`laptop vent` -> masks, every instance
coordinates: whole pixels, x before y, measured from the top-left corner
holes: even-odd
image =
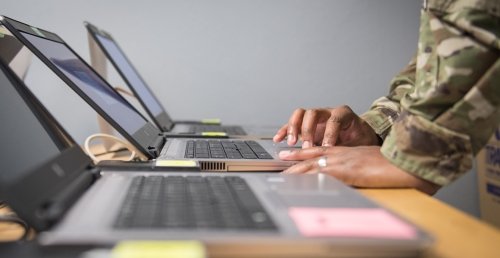
[[[226,171],[226,164],[223,162],[213,162],[201,161],[200,163],[200,167],[202,171]]]

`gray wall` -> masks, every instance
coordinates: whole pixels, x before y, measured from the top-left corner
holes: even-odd
[[[146,0],[140,1],[124,0],[120,1],[2,0],[2,14],[57,33],[88,61],[88,45],[82,21],[87,20],[111,32],[160,99],[172,117],[180,119],[220,118],[226,123],[255,124],[283,124],[294,108],[333,106],[348,103],[358,114],[366,110],[374,99],[386,93],[389,81],[409,60],[416,48],[420,1],[381,0],[293,1],[278,0],[232,1],[156,1]],[[94,112],[55,78],[50,78],[39,64],[37,70],[27,78],[30,85],[80,143],[88,135],[97,131]],[[477,214],[477,197],[475,174],[470,174],[458,184],[443,191],[437,196],[473,214]],[[113,84],[122,84],[116,75],[111,75]],[[42,82],[44,87],[35,87]]]

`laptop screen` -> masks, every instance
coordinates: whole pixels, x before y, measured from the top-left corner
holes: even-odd
[[[115,91],[111,89],[107,83],[92,70],[87,64],[82,61],[64,44],[22,32],[20,33],[43,54],[56,67],[69,79],[89,98],[93,100],[107,115],[111,117],[131,136],[135,133],[148,122],[124,99]]]
[[[135,92],[138,94],[144,104],[155,117],[164,111],[161,105],[158,101],[145,83],[122,52],[114,41],[108,38],[102,36],[96,33],[96,37],[109,55],[117,67],[121,72]]]
[[[0,156],[0,161],[2,165],[2,170],[0,174],[0,181],[7,184],[16,180],[24,176],[30,171],[48,160],[52,159],[60,154],[60,150],[44,127],[23,99],[16,90],[14,84],[6,75],[3,66],[0,75],[0,118],[2,122],[0,128],[0,144],[4,147]]]

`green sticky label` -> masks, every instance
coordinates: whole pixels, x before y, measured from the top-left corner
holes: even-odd
[[[203,119],[200,121],[204,124],[213,124],[217,125],[221,123],[221,119],[217,118],[209,118],[207,119]]]
[[[2,33],[0,33],[0,38],[4,38],[5,35]]]
[[[201,136],[214,137],[223,137],[227,136],[227,133],[223,132],[202,132]]]
[[[32,27],[30,28],[38,35],[42,37],[46,37],[45,36],[38,28]]]

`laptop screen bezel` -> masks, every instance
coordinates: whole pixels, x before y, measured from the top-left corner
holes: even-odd
[[[111,35],[107,32],[99,29],[94,25],[88,22],[84,22],[84,24],[87,29],[93,40],[99,47],[104,54],[118,72],[122,78],[126,83],[149,115],[158,127],[165,131],[169,131],[173,128],[174,124],[173,120],[172,120],[161,103],[156,97],[151,90],[151,89],[140,75],[137,70],[130,61],[121,48]],[[127,77],[117,64],[115,60],[103,45],[101,41],[98,39],[97,35],[98,35],[112,41],[139,78],[141,80],[147,91],[149,91],[162,110],[158,115],[154,115],[151,110],[138,93],[138,91],[127,78]]]
[[[65,205],[56,202],[63,192],[69,192],[68,187],[75,186],[74,182],[78,182],[81,191],[91,184],[93,175],[84,171],[92,167],[92,161],[68,133],[8,66],[0,60],[1,71],[6,77],[10,85],[4,87],[13,87],[16,92],[44,129],[46,134],[51,138],[60,153],[28,170],[24,175],[10,182],[3,183],[0,191],[2,197],[15,212],[37,230],[46,229],[60,218],[70,206],[70,202]],[[58,203],[57,212],[52,212],[51,205]],[[72,193],[72,198],[78,198],[80,190]],[[24,158],[21,155],[19,162]]]
[[[35,29],[43,33],[44,39],[51,40],[64,45],[70,51],[104,82],[104,84],[120,98],[127,103],[129,102],[120,94],[84,60],[67,44],[56,34],[12,19],[1,15],[0,23],[4,25],[11,33],[27,47],[46,65],[57,75],[74,91],[83,99],[121,134],[149,159],[156,158],[153,153],[149,151],[149,147],[155,142],[161,133],[157,128],[153,125],[141,114],[133,106],[129,104],[131,109],[144,119],[144,125],[139,128],[136,132],[130,134],[122,127],[95,102],[89,97],[62,72],[40,51],[28,40],[19,32],[23,32],[37,37],[41,37],[32,30]]]

